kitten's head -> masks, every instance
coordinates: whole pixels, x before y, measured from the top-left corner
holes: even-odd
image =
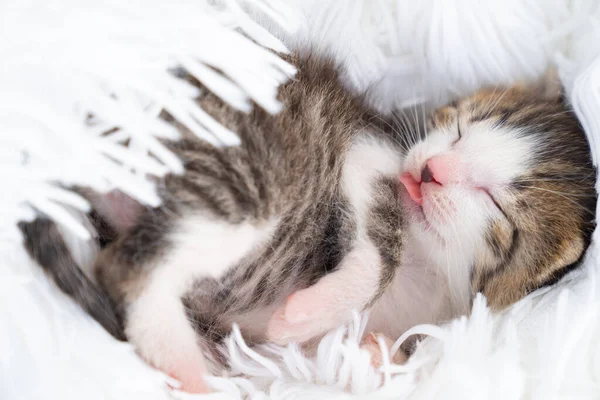
[[[409,211],[409,230],[417,245],[430,255],[431,260],[447,267],[452,289],[462,297],[483,291],[492,307],[500,308],[512,303],[534,289],[557,280],[580,260],[589,242],[593,228],[596,202],[595,181],[596,173],[591,161],[588,142],[574,114],[567,109],[558,90],[554,91],[542,86],[517,85],[504,90],[483,90],[436,111],[429,120],[428,135],[408,151],[401,180],[407,189],[405,203]]]

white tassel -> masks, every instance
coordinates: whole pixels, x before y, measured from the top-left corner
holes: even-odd
[[[260,44],[280,52],[288,51],[281,42],[251,20],[235,0],[227,0],[215,5],[210,1],[184,2],[157,2],[102,0],[92,6],[73,0],[62,0],[48,3],[1,6],[0,36],[12,40],[0,42],[3,65],[0,82],[0,179],[6,185],[20,188],[1,202],[7,202],[15,221],[26,217],[21,205],[28,204],[43,212],[83,237],[86,231],[52,199],[45,183],[50,181],[89,186],[100,191],[118,189],[151,206],[159,205],[159,200],[148,177],[183,172],[182,164],[158,139],[177,139],[178,131],[157,117],[164,110],[199,137],[215,145],[228,146],[240,144],[237,135],[215,121],[193,101],[200,91],[170,73],[175,67],[183,67],[222,99],[243,112],[250,112],[252,100],[271,113],[279,112],[281,106],[275,97],[278,86],[295,73],[295,68],[274,54],[233,30],[238,29]],[[285,29],[293,29],[292,13],[277,2],[256,0],[242,3],[259,8]],[[131,148],[123,148],[118,141],[131,140]],[[21,153],[28,158],[26,163],[13,155]],[[103,132],[118,129],[113,138]]]

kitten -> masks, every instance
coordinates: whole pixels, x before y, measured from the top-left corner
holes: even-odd
[[[209,93],[198,100],[203,108],[242,137],[241,147],[215,148],[190,136],[169,146],[185,161],[186,174],[167,177],[159,186],[164,206],[147,210],[117,198],[88,196],[114,225],[126,219],[115,241],[100,252],[94,270],[99,290],[90,296],[73,293],[83,304],[106,291],[113,305],[104,303],[106,323],[118,337],[121,318],[125,335],[145,359],[182,381],[184,391],[207,391],[201,376],[221,364],[214,347],[236,321],[247,339],[255,343],[267,339],[280,343],[311,340],[346,321],[353,309],[373,309],[369,329],[395,337],[416,323],[441,321],[466,311],[474,293],[482,291],[495,309],[505,307],[535,288],[551,283],[577,264],[590,240],[595,206],[594,176],[587,142],[573,114],[567,111],[558,94],[552,96],[522,85],[503,91],[483,91],[433,113],[428,136],[404,152],[398,137],[341,87],[333,64],[311,57],[294,59],[300,75],[279,90],[285,111],[273,117],[258,109],[247,115],[237,113]],[[72,269],[73,264],[42,257],[36,238],[44,234],[39,221],[22,225],[31,254],[52,273]]]
[[[239,324],[246,339],[256,343],[265,340],[269,317],[292,293],[299,302],[308,301],[300,307],[289,306],[286,316],[300,319],[315,303],[310,303],[312,292],[335,293],[337,283],[360,279],[354,290],[336,298],[322,315],[310,335],[318,335],[346,321],[353,309],[364,309],[376,300],[393,277],[399,259],[403,236],[400,197],[401,148],[364,106],[341,86],[333,63],[310,56],[293,60],[299,71],[296,79],[281,88],[279,96],[286,108],[274,117],[257,108],[249,115],[237,112],[209,93],[199,99],[200,107],[241,136],[239,147],[216,148],[183,131],[184,139],[168,145],[185,162],[184,176],[170,176],[158,184],[163,206],[145,210],[119,195],[101,196],[79,190],[118,232],[116,240],[100,252],[93,271],[100,289],[84,295],[76,290],[66,290],[118,338],[121,323],[126,336],[143,358],[181,381],[185,391],[200,392],[208,390],[201,376],[209,371],[215,372],[221,362],[213,344],[229,333],[233,321]],[[61,282],[74,265],[65,251],[54,254],[39,246],[41,234],[60,241],[58,233],[47,220],[41,219],[20,226],[26,235],[26,245],[33,257]],[[115,307],[107,312],[99,311],[95,299],[104,290]],[[60,288],[74,289],[85,276],[79,272],[78,277]],[[95,285],[87,281],[83,290]]]
[[[482,90],[435,111],[428,120],[428,134],[411,146],[403,162],[400,180],[406,189],[402,195],[403,211],[406,221],[400,267],[383,295],[373,305],[367,329],[393,339],[418,323],[439,323],[468,312],[475,294],[484,293],[492,310],[502,310],[537,288],[554,283],[579,264],[590,242],[595,225],[596,193],[595,189],[596,171],[592,164],[588,142],[574,114],[568,108],[558,86],[549,75],[540,85],[518,84],[503,90]],[[277,318],[278,312],[271,322],[277,333],[271,339],[281,344],[305,338],[303,331],[319,313],[317,309],[300,322]],[[364,345],[378,357],[371,342]]]

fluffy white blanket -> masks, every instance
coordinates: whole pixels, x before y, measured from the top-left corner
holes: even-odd
[[[541,75],[549,64],[556,64],[577,113],[589,137],[595,161],[600,145],[600,4],[595,0],[421,0],[288,0],[284,2],[254,0],[200,1],[95,1],[57,0],[52,2],[16,2],[0,5],[0,160],[0,179],[3,183],[0,212],[0,399],[164,399],[187,396],[166,389],[165,376],[141,363],[129,345],[118,343],[51,285],[23,252],[15,221],[34,216],[31,206],[48,214],[73,232],[72,244],[85,262],[87,233],[58,202],[84,210],[86,203],[49,183],[53,181],[90,184],[103,191],[118,187],[150,205],[158,201],[144,175],[180,171],[181,166],[156,140],[177,134],[155,117],[164,107],[198,135],[225,145],[236,145],[235,135],[219,126],[191,103],[195,91],[165,72],[181,64],[240,110],[249,110],[249,97],[273,113],[280,107],[273,96],[278,85],[293,73],[293,68],[231,31],[238,27],[260,44],[282,51],[284,46],[245,15],[242,7],[292,48],[315,44],[332,53],[343,67],[347,84],[358,92],[368,91],[370,100],[383,111],[424,101],[436,103],[486,84],[498,84]],[[296,348],[265,347],[259,354],[247,348],[237,331],[228,342],[234,371],[247,377],[220,377],[210,380],[219,392],[209,396],[215,399],[389,398],[396,399],[504,399],[600,398],[600,285],[595,276],[600,267],[597,231],[583,266],[554,287],[535,292],[502,315],[490,315],[482,298],[476,300],[472,314],[442,327],[422,326],[414,330],[429,335],[405,367],[386,365],[381,372],[373,370],[357,345],[361,332],[361,317],[323,339],[316,358],[307,360]],[[122,136],[133,140],[126,152],[99,134],[114,125],[121,127]],[[224,71],[227,77],[215,73],[207,64]],[[147,156],[151,150],[160,161]]]

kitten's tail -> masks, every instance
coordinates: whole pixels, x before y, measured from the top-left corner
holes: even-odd
[[[63,292],[72,298],[91,316],[99,323],[113,336],[119,340],[125,340],[123,325],[111,300],[101,287],[88,278],[74,259],[65,241],[56,224],[48,218],[39,217],[31,222],[20,222],[19,226],[24,236],[24,245],[30,255],[52,279]]]

